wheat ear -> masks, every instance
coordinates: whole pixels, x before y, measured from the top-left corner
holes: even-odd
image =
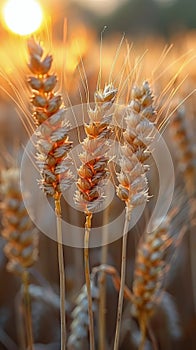
[[[122,313],[126,268],[126,255],[128,232],[129,224],[131,217],[131,213],[134,208],[146,202],[148,195],[148,187],[146,175],[147,166],[143,164],[144,162],[150,155],[148,148],[153,138],[152,134],[156,117],[156,113],[153,104],[153,97],[148,82],[144,82],[141,88],[134,86],[131,95],[132,99],[125,111],[126,130],[123,132],[124,144],[121,148],[121,153],[122,155],[120,161],[121,171],[117,176],[119,183],[117,187],[117,194],[119,198],[125,202],[125,219],[123,232],[122,251],[121,274],[121,282],[119,294],[117,314],[116,328],[114,344],[114,350],[117,350],[119,345],[120,331]]]
[[[177,146],[178,151],[177,155],[179,163],[179,169],[182,173],[184,177],[184,181],[186,188],[187,193],[190,198],[195,190],[195,177],[196,173],[195,160],[195,156],[193,148],[193,145],[191,141],[190,129],[190,125],[188,124],[186,107],[182,104],[176,111],[175,115],[172,117],[170,125],[171,127],[171,135],[175,142]]]
[[[132,311],[132,315],[138,319],[140,324],[141,336],[140,350],[144,349],[147,325],[149,319],[152,315],[161,296],[164,278],[168,270],[168,265],[165,260],[167,250],[173,243],[173,239],[171,234],[170,221],[169,217],[165,217],[155,231],[145,234],[139,245],[135,264],[133,286]]]
[[[181,106],[177,108],[176,112],[171,120],[170,126],[171,136],[174,141],[176,145],[177,152],[176,153],[179,170],[182,173],[187,194],[190,199],[195,195],[195,189],[196,167],[196,162],[195,157],[194,146],[192,140],[192,136],[190,130],[190,126],[187,119],[187,111],[185,105],[181,105]],[[196,275],[194,269],[196,262],[195,251],[193,248],[195,245],[195,233],[193,228],[191,224],[192,220],[190,219],[189,223],[190,227],[189,239],[190,259],[191,271],[191,275],[193,294],[193,301],[195,310],[196,312]],[[190,218],[192,208],[190,206]]]
[[[77,190],[75,196],[75,200],[77,204],[84,212],[86,216],[84,246],[84,251],[85,273],[88,296],[89,318],[89,323],[90,345],[91,350],[94,350],[95,346],[94,341],[94,333],[92,305],[90,283],[89,251],[89,238],[91,227],[92,213],[100,206],[104,199],[104,185],[106,181],[108,173],[107,165],[109,160],[108,155],[109,147],[109,143],[107,140],[111,132],[110,124],[112,119],[112,113],[109,113],[114,102],[117,91],[110,83],[102,90],[95,91],[95,105],[94,109],[89,107],[88,114],[90,121],[85,127],[86,137],[83,142],[82,145],[84,152],[80,156],[82,164],[79,169],[78,172],[79,177],[77,183]]]
[[[52,61],[52,55],[46,55],[43,59],[43,48],[31,37],[28,41],[29,61],[29,68],[34,75],[29,78],[29,85],[33,91],[33,95],[31,100],[33,108],[33,115],[35,123],[39,127],[36,132],[38,139],[36,146],[37,150],[37,162],[40,169],[41,179],[39,182],[41,187],[45,194],[54,198],[55,204],[55,209],[57,225],[57,238],[60,284],[60,301],[61,305],[60,309],[61,317],[61,350],[65,350],[66,346],[66,326],[65,303],[65,281],[64,262],[62,238],[61,215],[61,204],[60,202],[62,191],[69,187],[73,180],[73,175],[70,170],[70,159],[68,153],[72,146],[72,143],[69,139],[68,133],[70,127],[69,123],[65,120],[65,110],[62,104],[62,97],[54,91],[57,82],[57,78],[55,74],[50,73]]]
[[[87,340],[88,334],[89,321],[88,312],[88,296],[86,284],[82,287],[81,291],[78,296],[75,303],[76,305],[73,310],[71,315],[72,317],[72,322],[70,328],[70,335],[68,339],[68,350],[79,350],[83,348],[84,344],[83,345],[84,340]],[[95,283],[95,279],[91,275],[91,288],[92,304],[93,312],[95,313],[96,312],[98,308],[99,296],[99,290]]]
[[[23,202],[22,195],[20,191],[19,179],[19,168],[11,168],[8,170],[3,170],[1,175],[2,175],[1,191],[3,196],[1,206],[3,218],[3,226],[2,235],[6,240],[7,242],[4,249],[5,254],[8,259],[7,269],[11,272],[20,275],[23,286],[24,299],[25,319],[28,348],[31,350],[33,349],[33,335],[31,317],[31,312],[29,290],[29,273],[28,268],[32,266],[37,259],[38,255],[38,234],[32,222],[29,217]]]

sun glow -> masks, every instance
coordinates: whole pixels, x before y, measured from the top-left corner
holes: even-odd
[[[42,10],[40,4],[35,0],[8,0],[4,6],[3,10],[3,14],[6,25],[11,31],[17,34],[23,35],[27,35],[32,33],[37,30],[40,26],[43,18]]]

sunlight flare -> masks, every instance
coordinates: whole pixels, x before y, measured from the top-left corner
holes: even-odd
[[[13,32],[20,35],[27,35],[32,33],[37,30],[40,26],[43,18],[43,14],[42,9],[39,3],[35,0],[8,0],[5,4],[3,11],[3,16],[7,27]]]

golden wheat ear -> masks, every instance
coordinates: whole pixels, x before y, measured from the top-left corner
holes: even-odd
[[[89,123],[85,125],[85,129],[86,137],[82,143],[83,151],[80,155],[81,165],[78,171],[77,189],[75,195],[75,199],[76,205],[85,213],[86,219],[85,223],[84,252],[85,274],[88,299],[89,317],[89,326],[90,346],[91,350],[95,349],[93,317],[91,293],[90,280],[89,247],[89,242],[92,218],[93,214],[103,202],[105,198],[104,193],[106,183],[109,173],[108,168],[109,158],[108,154],[109,150],[109,144],[108,139],[111,133],[111,125],[113,114],[111,112],[111,108],[114,103],[117,91],[111,83],[105,86],[104,89],[95,91],[94,98],[95,103],[93,109],[89,106],[87,111],[89,118]]]
[[[114,102],[117,92],[117,91],[112,84],[107,84],[103,90],[99,90],[95,92],[95,105],[94,109],[89,107],[88,114],[90,121],[85,126],[86,137],[82,143],[82,145],[84,152],[80,154],[80,159],[82,163],[78,171],[77,192],[76,190],[75,198],[76,204],[85,212],[94,212],[104,200],[104,181],[108,176],[108,165],[109,157],[108,159],[109,144],[108,139],[111,133],[111,128],[112,116],[109,112]]]
[[[69,138],[69,133],[70,125],[65,116],[65,109],[63,104],[61,95],[55,92],[57,82],[57,78],[55,74],[51,73],[51,67],[53,59],[52,55],[44,55],[44,51],[41,45],[32,38],[28,39],[29,64],[29,68],[33,74],[28,81],[30,87],[33,93],[31,100],[35,125],[39,127],[35,132],[37,139],[36,147],[37,151],[37,161],[40,171],[41,178],[39,181],[40,186],[47,196],[53,197],[55,205],[57,232],[58,264],[59,262],[60,289],[61,309],[60,307],[61,319],[61,350],[65,350],[66,346],[66,328],[65,305],[65,283],[64,260],[61,213],[61,203],[60,201],[62,193],[65,190],[73,183],[74,177],[70,169],[71,165],[71,159],[68,154],[73,145]]]
[[[61,95],[55,92],[55,88],[57,83],[57,79],[56,75],[50,72],[53,58],[50,54],[43,57],[44,52],[42,47],[32,38],[28,40],[29,62],[29,67],[33,74],[28,80],[29,85],[33,93],[31,100],[33,111],[33,115],[36,126],[39,126],[36,132],[38,139],[36,147],[38,151],[37,156],[37,162],[40,169],[41,179],[39,182],[41,187],[46,194],[55,198],[61,197],[61,192],[67,189],[73,183],[73,175],[70,170],[71,162],[68,153],[72,147],[72,141],[69,140],[69,134],[70,124],[66,119],[66,112],[63,104]]]
[[[1,209],[3,218],[2,221],[3,226],[2,235],[7,241],[4,251],[8,259],[7,267],[10,272],[22,274],[24,270],[32,266],[38,258],[38,233],[31,220],[25,207],[20,189],[20,173],[18,168],[11,168],[7,170],[3,170],[1,176],[1,188],[2,198]]]
[[[176,157],[177,169],[177,173],[182,176],[187,197],[191,199],[196,197],[196,152],[194,139],[194,133],[191,129],[191,124],[188,118],[188,113],[186,104],[182,104],[177,108],[175,113],[172,118],[169,125],[170,129],[169,128],[172,143],[175,143],[174,156]],[[190,200],[189,203],[189,222],[190,230],[189,234],[190,264],[192,284],[194,308],[196,312],[196,275],[194,271],[196,262],[195,250],[193,248],[196,242],[194,228],[192,224],[193,222],[191,218],[193,212],[195,212],[195,205],[194,201]]]
[[[133,305],[132,310],[133,314],[139,318],[148,318],[153,311],[155,305],[160,296],[163,279],[166,272],[166,265],[164,261],[164,257],[167,249],[173,243],[169,233],[169,223],[167,219],[164,219],[157,229],[149,234],[147,234],[143,237],[143,241],[139,245],[136,259],[134,275],[133,288]]]
[[[148,198],[148,183],[146,173],[149,167],[144,163],[150,156],[149,146],[153,142],[154,136],[154,131],[157,114],[153,104],[154,99],[148,82],[144,81],[141,87],[135,86],[132,88],[131,95],[131,100],[129,104],[125,109],[125,130],[123,133],[123,139],[124,143],[121,147],[120,171],[117,177],[119,183],[116,189],[117,196],[125,203],[126,212],[123,233],[122,257],[121,270],[121,285],[119,295],[115,336],[114,345],[114,350],[118,349],[122,311],[124,291],[126,266],[126,250],[129,225],[131,218],[132,210],[139,205],[145,204]]]
[[[177,159],[179,172],[180,171],[184,178],[185,187],[188,195],[191,197],[195,191],[196,163],[195,159],[196,155],[194,149],[194,143],[191,130],[191,126],[190,126],[187,114],[186,105],[182,105],[177,108],[175,113],[170,122],[170,134],[172,139],[175,143],[177,147],[175,149],[175,155]]]
[[[138,245],[134,271],[134,275],[132,289],[131,312],[133,317],[137,319],[139,323],[141,334],[140,340],[141,340],[139,349],[144,349],[147,332],[151,333],[150,324],[151,318],[156,316],[157,312],[163,312],[165,317],[168,321],[168,323],[173,322],[174,326],[170,333],[172,337],[178,338],[181,332],[178,326],[178,317],[175,305],[171,298],[165,290],[168,282],[168,277],[172,278],[172,274],[174,274],[174,267],[176,263],[177,251],[187,230],[188,222],[187,216],[188,208],[188,201],[185,200],[183,194],[176,190],[172,206],[167,215],[156,220],[155,225],[156,229],[150,233],[145,232],[141,238]],[[156,342],[152,333],[151,335],[155,342]]]

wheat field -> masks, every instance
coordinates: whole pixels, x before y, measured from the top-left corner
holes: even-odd
[[[172,38],[173,46],[161,37],[150,37],[134,41],[129,35],[113,34],[101,37],[84,24],[78,23],[67,35],[65,42],[50,36],[50,26],[27,38],[13,37],[10,33],[1,43],[0,58],[0,167],[1,224],[0,251],[0,350],[96,350],[136,350],[191,350],[196,348],[196,238],[195,232],[196,192],[196,147],[195,143],[196,91],[195,57],[196,33],[189,31]]]

